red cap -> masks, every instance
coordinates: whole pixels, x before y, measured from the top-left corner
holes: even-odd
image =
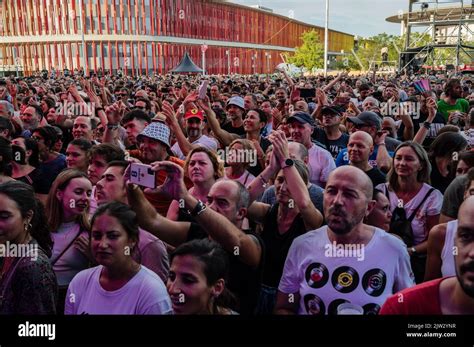
[[[192,118],[198,118],[202,121],[204,118],[203,112],[195,108],[186,112],[184,118],[186,120]]]

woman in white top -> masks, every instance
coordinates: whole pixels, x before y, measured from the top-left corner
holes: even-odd
[[[88,211],[92,189],[92,185],[87,176],[84,172],[72,169],[67,169],[60,173],[53,183],[47,199],[46,210],[46,214],[54,244],[50,260],[58,280],[59,289],[58,312],[62,314],[67,287],[74,276],[79,272],[89,267],[88,245],[89,241],[88,232],[90,228],[88,218]]]
[[[408,246],[408,251],[411,257],[413,267],[415,267],[414,260],[422,258],[426,256],[427,248],[427,240],[429,231],[438,223],[443,197],[441,193],[428,184],[431,170],[431,166],[426,152],[419,144],[409,141],[399,145],[395,151],[391,170],[388,175],[388,183],[378,185],[376,188],[382,191],[389,197],[391,209],[393,215],[399,215],[397,210],[404,210],[406,218],[411,219],[411,225],[413,236],[413,244]],[[413,268],[417,283],[422,281],[424,276],[424,265],[420,264],[420,270]],[[400,230],[390,230],[390,232],[397,234]]]
[[[136,262],[131,256],[138,244],[138,223],[136,215],[127,205],[117,202],[111,202],[98,208],[92,219],[91,236],[91,251],[94,258],[99,265],[83,271],[76,275],[69,285],[65,307],[65,314],[75,315],[80,314],[132,314],[136,315],[155,314],[172,314],[171,302],[164,283],[157,274]]]
[[[229,150],[226,154],[226,161],[228,165],[225,169],[225,178],[238,181],[247,187],[255,178],[247,169],[252,165],[257,165],[257,152],[255,146],[251,141],[244,139],[235,139],[229,146]]]

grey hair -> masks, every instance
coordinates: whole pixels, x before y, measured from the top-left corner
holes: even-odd
[[[0,105],[2,105],[6,106],[7,111],[10,116],[13,116],[14,114],[14,106],[9,102],[5,100],[0,100]]]

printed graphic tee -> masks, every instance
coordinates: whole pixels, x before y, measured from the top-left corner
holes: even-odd
[[[351,254],[346,248],[345,255],[340,253],[340,249],[329,240],[327,226],[323,226],[317,230],[311,231],[295,239],[288,253],[279,287],[280,291],[287,294],[296,293],[300,294],[298,314],[305,315],[310,314],[314,315],[337,314],[337,307],[343,303],[350,303],[362,307],[366,315],[377,314],[388,297],[401,290],[414,285],[414,281],[408,253],[402,241],[380,229],[376,228],[372,238],[366,246],[358,249],[363,252],[353,250]]]

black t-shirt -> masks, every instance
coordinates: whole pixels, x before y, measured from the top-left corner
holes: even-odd
[[[386,183],[386,177],[384,173],[377,168],[373,168],[368,171],[365,172],[369,177],[371,180],[373,184],[374,188],[378,185],[382,183]]]
[[[265,246],[265,264],[262,281],[263,284],[272,287],[277,288],[282,275],[283,270],[290,246],[295,238],[305,233],[306,229],[301,214],[298,214],[293,221],[289,229],[281,235],[278,230],[278,222],[277,220],[279,204],[275,203],[270,209],[265,217],[263,225],[263,229],[261,236]]]
[[[243,230],[245,233],[253,235],[258,241],[262,249],[262,257],[258,267],[254,268],[242,262],[239,258],[232,253],[227,252],[229,256],[230,262],[228,289],[234,294],[239,302],[239,307],[230,307],[242,315],[250,316],[254,313],[260,291],[264,260],[265,259],[264,246],[263,242],[260,237],[252,232]],[[207,238],[208,234],[196,223],[192,223],[188,232],[187,241],[192,241],[190,240]]]
[[[431,173],[430,179],[431,181],[431,186],[432,186],[437,189],[443,194],[449,185],[454,179],[453,175],[449,175],[446,177],[442,176],[434,160],[432,160],[431,163],[432,168]]]
[[[328,139],[326,134],[324,130],[320,128],[316,127],[313,132],[312,137],[315,140],[325,145],[326,149],[330,152],[334,159],[336,159],[339,152],[343,149],[347,147],[349,136],[348,134],[344,133],[336,140],[332,140]]]
[[[28,174],[24,176],[16,178],[17,181],[20,181],[30,185],[34,187],[35,185],[35,183],[39,176],[39,170],[36,168]]]
[[[231,122],[229,122],[222,126],[222,129],[230,133],[236,134],[239,135],[245,135],[246,133],[243,125],[237,128],[233,127]]]
[[[62,170],[66,168],[66,159],[65,155],[61,154],[56,158],[49,162],[41,163],[38,168],[39,173],[34,183],[34,189],[36,193],[43,194],[48,194],[53,182]]]
[[[436,137],[440,129],[445,126],[446,122],[444,117],[442,113],[438,111],[436,114],[434,119],[430,127],[430,129],[422,145],[426,148],[429,147]],[[426,120],[428,115],[426,112],[420,112],[420,116],[418,119],[412,118],[414,126],[414,133],[415,135]],[[403,132],[405,128],[404,124],[401,123],[397,133],[397,135],[401,140],[403,137]]]

